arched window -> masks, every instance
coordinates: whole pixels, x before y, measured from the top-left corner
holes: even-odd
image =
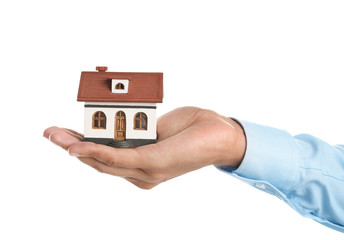
[[[134,120],[134,129],[137,130],[147,130],[147,120],[148,122],[147,116],[146,114],[142,112],[139,112],[135,115]]]
[[[106,117],[104,113],[100,111],[98,111],[93,114],[92,123],[92,128],[95,129],[106,129]]]
[[[124,84],[120,83],[118,83],[115,85],[115,89],[122,90],[124,90]]]

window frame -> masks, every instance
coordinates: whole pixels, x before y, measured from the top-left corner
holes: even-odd
[[[120,82],[116,84],[115,87],[116,90],[125,90],[125,87],[123,83]]]
[[[93,114],[92,119],[92,129],[106,129],[106,126],[107,118],[104,112],[100,111],[97,111]],[[97,121],[97,124],[95,124],[95,121]],[[98,116],[96,115],[99,114]],[[105,124],[102,124],[103,123]]]
[[[148,119],[147,115],[143,112],[139,112],[135,114],[134,117],[133,129],[136,130],[146,130],[147,132],[148,126]],[[136,121],[139,121],[139,127],[136,127]],[[144,120],[145,122],[145,127],[143,127],[142,128]]]

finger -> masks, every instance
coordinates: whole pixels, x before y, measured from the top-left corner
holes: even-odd
[[[50,127],[44,130],[46,131],[43,132],[43,136],[48,139],[49,139],[50,134],[55,131],[59,131],[62,129],[60,128],[55,126],[51,126],[53,127]]]
[[[70,133],[74,136],[80,139],[81,141],[84,137],[84,135],[74,130],[66,128],[62,128],[65,130]]]
[[[43,134],[44,137],[49,138],[50,134],[57,131],[63,131],[79,139],[80,140],[84,139],[83,138],[83,135],[73,130],[64,128],[60,128],[55,126],[51,127],[50,127],[45,130]]]
[[[57,130],[50,133],[50,134],[48,137],[50,141],[61,147],[66,150],[68,149],[70,145],[80,142],[80,139],[74,136],[69,134],[66,132],[61,130]]]
[[[90,142],[78,142],[70,146],[68,150],[70,155],[80,157],[89,157],[94,158],[103,163],[111,167],[128,168],[141,168],[145,166],[146,160],[134,149],[123,149],[115,148],[103,145]]]
[[[139,169],[116,168],[109,166],[93,158],[87,157],[78,157],[79,160],[84,163],[102,173],[104,173],[116,176],[125,178],[126,177],[140,179],[147,179],[148,177],[146,174]]]
[[[148,190],[151,189],[159,184],[160,183],[150,183],[133,178],[130,178],[130,177],[128,178],[124,178],[128,181],[138,187],[142,189]]]

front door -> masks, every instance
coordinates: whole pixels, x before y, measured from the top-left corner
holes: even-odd
[[[126,124],[126,120],[125,113],[123,111],[119,111],[116,113],[115,120],[115,130],[114,139],[120,141],[121,141],[125,140]]]

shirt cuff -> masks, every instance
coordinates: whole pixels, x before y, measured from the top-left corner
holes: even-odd
[[[293,137],[285,131],[278,129],[244,121],[238,121],[242,126],[245,132],[247,144],[244,158],[240,166],[236,169],[225,167],[218,167],[222,170],[264,191],[283,198],[292,189],[295,184],[296,177],[295,168],[297,168],[296,157],[294,155],[297,151]]]

